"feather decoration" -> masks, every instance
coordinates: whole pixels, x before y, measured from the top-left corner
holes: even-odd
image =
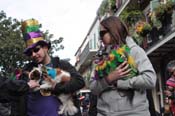
[[[114,47],[109,54],[105,57],[101,59],[97,62],[95,62],[96,66],[95,64],[95,79],[100,79],[105,77],[111,72],[115,70],[119,65],[125,61],[129,64],[129,68],[131,68],[130,75],[127,77],[123,79],[125,79],[130,78],[138,74],[138,69],[137,71],[136,65],[134,59],[130,54],[130,49],[127,45],[123,45],[120,47]]]

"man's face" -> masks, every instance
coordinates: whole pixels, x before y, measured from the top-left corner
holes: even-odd
[[[37,46],[29,50],[28,55],[31,59],[37,63],[41,63],[44,62],[44,61],[46,58],[48,50],[47,46],[43,46],[37,45]]]

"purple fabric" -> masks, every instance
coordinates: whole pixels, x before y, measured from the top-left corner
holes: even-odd
[[[25,49],[24,52],[24,54],[27,54],[28,50],[33,48],[39,44],[40,43],[42,43],[46,45],[50,48],[50,43],[45,41],[46,40],[41,40],[37,42],[38,43],[33,44]]]
[[[27,116],[61,116],[59,115],[58,114],[60,103],[58,100],[59,99],[55,96],[42,96],[39,91],[37,92],[33,92],[29,93],[27,101]]]
[[[41,32],[39,31],[37,32],[30,32],[25,34],[24,37],[25,41],[29,40],[29,39],[41,37],[43,36]]]

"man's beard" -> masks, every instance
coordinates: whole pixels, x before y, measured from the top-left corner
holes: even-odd
[[[35,58],[34,57],[33,61],[38,64],[42,64],[42,60],[38,60],[38,57],[37,59]]]

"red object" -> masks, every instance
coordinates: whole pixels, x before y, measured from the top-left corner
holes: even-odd
[[[167,85],[175,88],[175,77],[173,76],[169,78],[166,82]]]
[[[81,96],[80,95],[79,100],[83,100],[85,97],[86,96]]]
[[[175,104],[173,102],[175,101],[172,101],[171,104],[170,109],[171,107],[171,111],[173,115],[174,116],[175,116]]]

